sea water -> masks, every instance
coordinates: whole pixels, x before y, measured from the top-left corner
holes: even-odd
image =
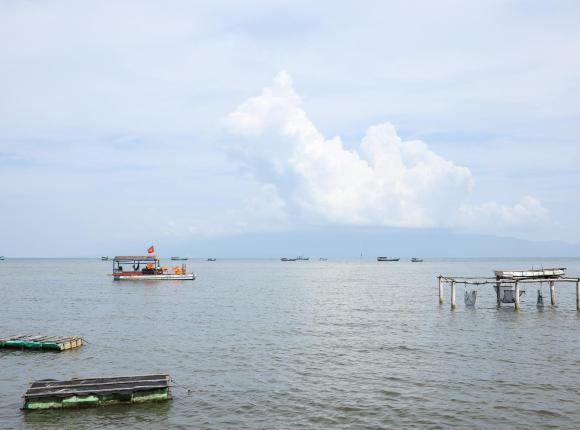
[[[448,287],[445,291],[445,305],[438,305],[437,275],[492,276],[497,268],[568,267],[569,275],[580,275],[580,259],[492,260],[428,260],[420,264],[406,261],[381,263],[365,258],[350,260],[280,262],[276,260],[188,260],[188,268],[198,273],[196,281],[113,282],[110,262],[86,259],[9,259],[0,263],[0,336],[24,333],[83,336],[87,343],[79,349],[58,353],[0,350],[0,428],[68,428],[217,429],[326,428],[365,429],[410,427],[423,428],[576,428],[580,427],[580,314],[576,313],[574,283],[557,286],[558,307],[550,307],[548,287],[544,285],[545,307],[536,308],[537,287],[526,285],[520,312],[507,305],[497,310],[492,286],[480,287],[475,308],[464,307],[464,286],[457,287],[457,310],[450,312]],[[175,380],[171,402],[71,410],[22,412],[22,395],[36,379],[132,375],[167,372]]]

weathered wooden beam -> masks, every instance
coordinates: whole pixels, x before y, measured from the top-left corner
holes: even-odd
[[[556,298],[555,285],[554,281],[550,281],[549,285],[550,291],[550,293],[551,305],[554,306],[556,305]]]
[[[515,282],[526,283],[561,282],[559,283],[566,282],[576,283],[580,278],[532,278],[510,279],[503,279],[480,277],[459,277],[441,276],[442,281],[448,283],[454,282],[463,284],[486,285],[494,285],[499,282],[499,283],[509,285],[515,284]]]
[[[439,284],[438,288],[439,300],[439,304],[442,305],[444,301],[443,300],[443,285],[441,276],[438,277]]]
[[[515,303],[514,308],[516,311],[520,310],[520,292],[519,283],[517,282],[515,282]]]
[[[576,305],[577,311],[579,311],[580,313],[580,280],[576,282]]]
[[[166,384],[166,376],[159,376],[161,377],[146,379],[140,379],[126,380],[120,379],[104,382],[88,380],[75,380],[59,382],[42,385],[38,384],[38,382],[34,384],[29,388],[28,393],[38,393],[46,391],[61,390],[87,389],[95,387],[103,387],[112,386],[120,388],[141,384],[145,385]]]
[[[40,392],[32,392],[29,390],[26,394],[27,398],[38,398],[54,396],[56,393],[60,396],[69,395],[69,396],[76,395],[98,394],[103,393],[132,393],[138,391],[145,391],[163,388],[167,388],[167,384],[161,382],[157,384],[139,385],[134,384],[129,386],[109,388],[107,387],[97,388],[97,386],[89,387],[86,389],[79,389],[63,390],[57,393],[47,390]]]

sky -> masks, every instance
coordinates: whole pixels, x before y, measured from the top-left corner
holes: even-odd
[[[271,253],[284,252],[283,242],[294,234],[325,237],[351,231],[397,232],[395,241],[405,242],[404,233],[472,238],[483,236],[580,244],[580,167],[580,3],[573,1],[359,1],[355,2],[259,1],[106,1],[101,2],[5,0],[0,5],[0,256],[84,256],[135,253],[155,242],[166,252],[202,253],[196,246],[225,243],[216,253],[246,257],[248,240],[267,237],[281,244]]]

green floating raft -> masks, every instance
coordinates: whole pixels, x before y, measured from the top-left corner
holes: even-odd
[[[0,338],[0,348],[9,349],[26,349],[52,351],[62,351],[79,347],[83,345],[83,341],[82,337],[76,336],[54,336],[32,335],[17,335],[4,338]]]
[[[172,399],[169,388],[170,376],[162,374],[151,375],[81,379],[77,378],[65,381],[49,380],[34,381],[24,396],[24,410],[55,409],[85,407],[92,407],[119,404],[138,403],[154,401],[166,401]]]

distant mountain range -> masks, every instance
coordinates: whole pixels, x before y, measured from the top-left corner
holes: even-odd
[[[190,255],[208,255],[226,257],[276,258],[289,255],[302,255],[349,258],[363,256],[372,257],[383,255],[402,257],[458,257],[580,257],[580,244],[570,244],[559,241],[533,241],[484,235],[451,233],[447,231],[418,229],[369,229],[335,228],[326,230],[246,234],[224,237],[196,237],[182,242],[163,245],[179,253]]]
[[[571,244],[560,241],[533,241],[488,235],[462,234],[438,229],[404,229],[335,227],[323,229],[264,233],[251,233],[227,236],[193,236],[178,238],[148,237],[145,244],[154,243],[161,256],[181,255],[205,259],[209,257],[228,258],[276,258],[300,255],[313,257],[346,258],[364,257],[373,258],[384,256],[407,258],[416,257],[455,258],[580,257],[580,244]],[[104,237],[98,244],[87,242],[71,243],[64,249],[55,249],[43,247],[32,249],[26,254],[8,249],[2,250],[6,258],[17,257],[88,257],[129,254],[144,247],[142,238],[109,241]]]

